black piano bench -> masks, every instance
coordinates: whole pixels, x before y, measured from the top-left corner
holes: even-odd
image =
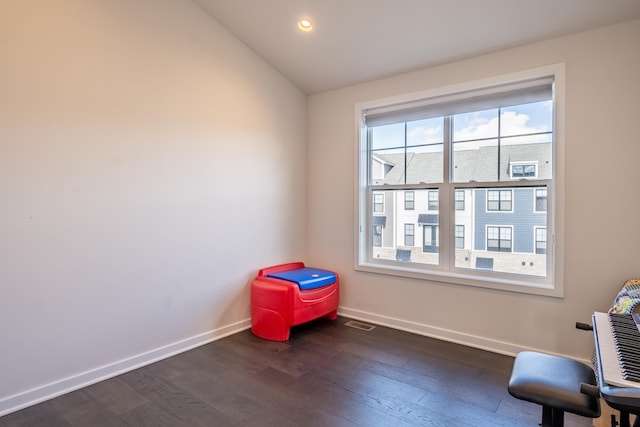
[[[581,392],[581,388],[593,390],[596,385],[596,379],[592,368],[580,362],[568,358],[529,351],[523,351],[516,356],[508,388],[509,393],[516,398],[542,405],[543,410],[541,427],[562,427],[564,423],[564,412],[569,412],[591,418],[596,418],[600,416],[600,406],[598,394],[592,392],[588,394]]]

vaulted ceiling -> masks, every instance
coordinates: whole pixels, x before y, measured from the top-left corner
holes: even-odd
[[[550,38],[634,19],[640,18],[640,0],[410,0],[193,0],[228,30],[305,92],[311,94],[339,88],[353,84]],[[315,26],[312,32],[305,33],[298,30],[297,23],[301,17],[309,17]]]

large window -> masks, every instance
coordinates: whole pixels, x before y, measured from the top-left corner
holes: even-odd
[[[556,267],[557,255],[547,243],[547,234],[554,235],[557,214],[550,203],[557,188],[558,118],[558,80],[563,78],[561,65],[541,69],[406,97],[359,106],[360,122],[360,146],[358,254],[357,268],[369,271],[558,296],[562,293]],[[386,229],[390,232],[382,245],[371,232],[374,213],[380,212],[380,192],[385,194]],[[410,251],[398,261],[398,250]]]

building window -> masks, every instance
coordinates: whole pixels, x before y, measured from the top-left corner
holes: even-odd
[[[404,227],[404,246],[414,246],[415,237],[414,230],[414,224],[405,224]]]
[[[403,249],[397,249],[396,254],[396,259],[397,261],[406,262],[410,262],[411,260],[411,250]]]
[[[512,203],[513,195],[512,190],[508,189],[509,190],[487,190],[487,211],[512,211]]]
[[[428,210],[438,210],[438,201],[439,199],[437,190],[431,190],[429,191],[428,192]]]
[[[510,227],[489,226],[487,229],[487,251],[506,252],[512,252],[512,228]]]
[[[557,111],[564,88],[564,66],[556,65],[483,80],[415,94],[359,104],[359,141],[357,261],[356,268],[360,270],[462,284],[557,296],[562,296],[561,263],[552,249],[542,254],[535,241],[540,233],[533,230],[545,228],[555,243],[562,237],[551,227],[559,221],[546,197],[554,200],[563,197],[555,192],[562,186],[554,172],[560,166],[555,163],[562,138],[562,114]],[[375,203],[368,202],[376,192],[384,192],[389,233],[382,248],[374,247],[371,233]],[[411,260],[396,264],[397,249],[417,245],[423,248],[421,252],[412,251]],[[536,257],[536,270],[522,265],[522,258],[510,256],[514,252],[527,252]],[[477,259],[492,259],[491,271],[478,266]],[[422,231],[415,240],[415,218]]]
[[[405,191],[404,194],[404,209],[407,210],[414,210],[415,197],[415,193],[412,191]]]
[[[531,178],[535,178],[537,175],[537,163],[513,163],[510,165],[511,173],[511,178],[516,179]]]
[[[547,210],[547,189],[545,188],[536,188],[535,191],[535,212],[546,212]]]
[[[380,213],[384,212],[384,194],[382,193],[374,193],[373,196],[373,212],[376,213]]]
[[[487,270],[492,271],[493,269],[493,258],[479,257],[476,260],[476,269],[483,270]]]
[[[535,254],[546,254],[547,242],[547,229],[545,228],[539,227],[535,229]]]
[[[464,211],[465,209],[465,194],[464,190],[455,190],[455,210],[460,211]]]
[[[455,225],[455,248],[458,249],[462,249],[464,248],[465,240],[464,232],[465,228],[464,225]]]

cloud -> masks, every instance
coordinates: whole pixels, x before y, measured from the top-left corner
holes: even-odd
[[[501,114],[500,119],[496,114],[490,118],[480,115],[482,113],[474,113],[463,116],[464,123],[464,127],[459,128],[454,131],[454,140],[459,141],[463,141],[494,138],[498,137],[498,126],[500,125],[502,129],[502,136],[527,135],[552,131],[547,125],[531,126],[528,124],[531,119],[529,115],[508,110]],[[543,135],[539,138],[526,137],[528,142],[549,142],[549,136]]]
[[[436,126],[416,126],[407,132],[407,137],[410,145],[428,144],[443,143],[443,128],[440,124]]]

